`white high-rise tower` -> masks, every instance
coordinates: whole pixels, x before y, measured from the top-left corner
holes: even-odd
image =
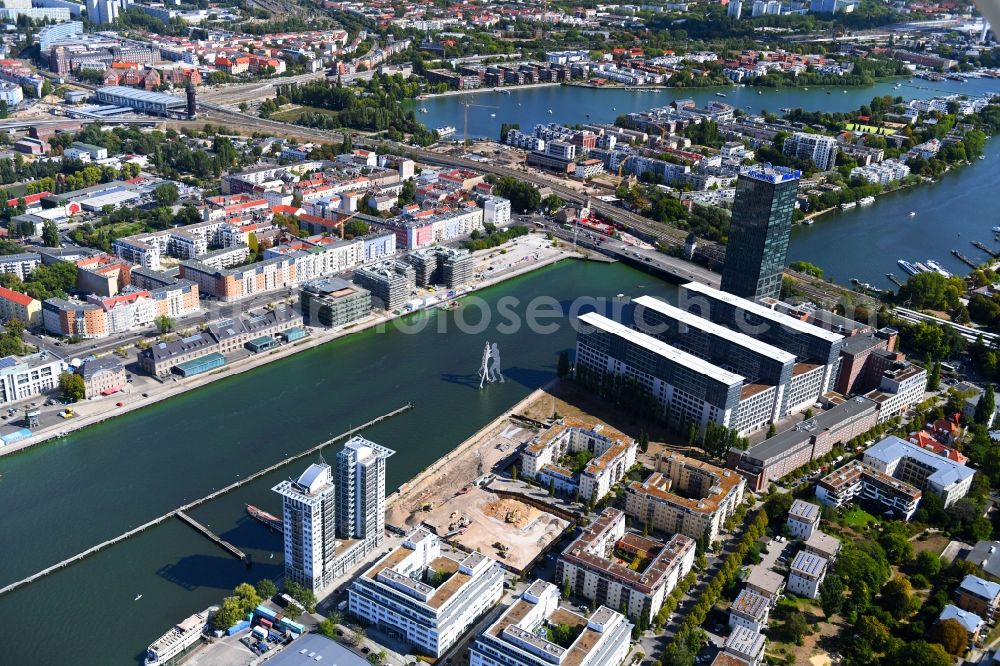
[[[386,460],[396,452],[383,446],[374,443],[360,436],[351,437],[337,456],[338,486],[337,491],[337,533],[341,539],[354,539],[370,542],[371,547],[378,547],[383,542],[385,526],[385,474]]]
[[[337,547],[335,529],[335,512],[336,504],[332,470],[324,461],[310,465],[296,480],[285,480],[271,489],[283,497],[284,552],[285,574],[288,579],[311,589],[316,593],[328,586],[335,578],[335,564]]]

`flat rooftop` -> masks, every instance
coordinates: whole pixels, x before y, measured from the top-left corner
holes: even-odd
[[[735,374],[650,336],[630,328],[594,312],[590,312],[578,317],[581,322],[622,338],[655,354],[700,375],[704,376],[729,386],[744,383],[745,377]]]

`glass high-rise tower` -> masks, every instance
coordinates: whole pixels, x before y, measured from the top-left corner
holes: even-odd
[[[750,300],[779,296],[798,184],[802,172],[788,168],[766,165],[756,165],[742,170],[738,179],[732,213],[732,219],[721,282],[722,290]]]

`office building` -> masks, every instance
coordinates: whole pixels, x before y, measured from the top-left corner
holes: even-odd
[[[664,600],[694,565],[696,545],[694,539],[677,533],[667,543],[626,531],[626,514],[617,509],[607,507],[559,557],[556,566],[555,581],[562,586],[568,585],[573,595],[593,601],[597,604],[620,609],[628,617],[637,621],[644,617],[647,623],[657,615]],[[640,558],[643,563],[638,571],[620,562],[615,552],[627,558]]]
[[[797,363],[817,364],[824,367],[822,386],[828,391],[835,379],[838,359],[844,336],[796,318],[772,308],[724,291],[717,290],[699,283],[691,282],[681,286],[679,296],[679,307],[730,329],[744,332],[761,341],[795,355]]]
[[[697,540],[707,536],[710,542],[717,538],[726,520],[734,514],[743,500],[746,484],[743,478],[732,470],[720,468],[673,452],[666,458],[658,461],[656,471],[643,482],[633,481],[626,490],[626,513],[641,523],[661,531],[684,534]]]
[[[598,607],[588,618],[560,607],[559,589],[554,585],[537,579],[504,613],[500,618],[476,638],[470,649],[470,666],[620,666],[629,654],[632,625],[623,615],[605,606]],[[553,641],[547,632],[547,627],[554,625],[572,627],[572,642],[564,644]]]
[[[594,424],[571,418],[565,418],[544,431],[527,445],[521,455],[521,473],[524,478],[534,480],[543,487],[553,486],[558,492],[571,496],[577,493],[582,500],[597,502],[607,494],[612,486],[620,481],[635,463],[637,446],[634,440],[603,423]],[[562,464],[564,460],[582,452],[589,452],[593,457],[579,473],[575,473]]]
[[[743,396],[752,398],[737,414],[733,428],[741,432],[751,432],[815,404],[827,390],[824,381],[832,371],[819,363],[798,363],[794,354],[737,330],[715,323],[692,312],[678,308],[652,297],[642,296],[634,300],[634,320],[637,328],[677,348],[744,377]]]
[[[124,390],[127,385],[127,378],[124,366],[119,358],[115,356],[108,356],[103,358],[86,360],[77,371],[84,380],[85,388],[85,399],[90,399],[98,396],[114,394]]]
[[[923,398],[927,383],[927,372],[925,368],[903,360],[892,360],[889,368],[883,371],[878,389],[869,392],[864,396],[879,405],[878,422],[883,423],[903,414],[912,406],[920,402]]]
[[[41,323],[41,302],[25,294],[0,286],[0,318],[4,322],[15,320],[19,321],[27,327],[33,327]]]
[[[740,20],[742,12],[742,0],[730,0],[727,9],[727,16],[735,20]]]
[[[152,114],[161,116],[174,115],[186,115],[186,100],[182,97],[135,88],[119,86],[100,87],[96,92],[97,101],[103,104],[126,107]]]
[[[310,465],[296,480],[283,481],[271,489],[283,497],[283,521],[285,578],[318,593],[328,587],[334,580],[334,566],[337,545],[335,527],[336,500],[332,469],[325,461]]]
[[[388,260],[381,263],[356,269],[353,273],[353,282],[370,291],[373,309],[393,311],[401,308],[406,302],[415,286],[415,272],[413,267],[406,262],[395,260]]]
[[[300,292],[300,308],[303,318],[303,324],[311,326],[336,327],[344,326],[369,316],[372,309],[372,301],[370,292],[345,280],[338,278],[325,278],[304,284]]]
[[[838,150],[838,144],[835,138],[819,134],[812,134],[801,132],[796,132],[785,139],[782,150],[785,155],[800,159],[811,160],[820,171],[827,171],[833,169],[836,165],[836,157]]]
[[[656,403],[662,416],[675,423],[691,423],[702,429],[710,421],[728,427],[735,427],[741,409],[765,409],[753,401],[754,396],[743,394],[744,377],[714,365],[654,338],[591,311],[579,317],[582,326],[577,334],[576,373],[581,384],[601,390],[607,376],[620,376],[637,382]]]
[[[791,505],[786,523],[789,535],[796,539],[806,540],[817,531],[820,518],[820,508],[816,505],[796,498]]]
[[[421,527],[413,531],[400,546],[391,551],[351,583],[349,590],[349,613],[364,623],[407,643],[418,653],[434,658],[443,656],[474,623],[496,605],[503,593],[503,570],[497,562],[478,552],[453,556],[442,553],[441,541],[425,528]]]
[[[765,489],[771,481],[776,481],[830,452],[836,444],[841,444],[867,432],[878,423],[878,404],[864,397],[859,396],[845,401],[796,424],[789,429],[781,432],[744,451],[730,450],[726,466],[739,472],[746,480],[751,490],[758,492]]]
[[[828,561],[822,557],[806,550],[802,550],[796,555],[791,563],[787,587],[788,591],[799,596],[814,599],[819,596],[819,588],[825,577],[828,567]]]
[[[9,356],[0,358],[0,404],[12,403],[34,398],[57,388],[59,375],[68,367],[61,359],[44,351],[21,357]]]
[[[907,483],[925,492],[932,492],[940,495],[946,509],[968,494],[975,471],[973,469],[893,436],[889,436],[865,451],[863,462],[877,471]]]
[[[787,252],[793,212],[801,172],[785,168],[758,165],[741,170],[737,183],[730,230],[721,282],[721,290],[751,300],[779,296]]]
[[[80,21],[69,21],[46,26],[40,29],[36,37],[40,48],[40,52],[43,56],[47,56],[52,46],[56,43],[60,41],[72,39],[83,35],[83,23]]]

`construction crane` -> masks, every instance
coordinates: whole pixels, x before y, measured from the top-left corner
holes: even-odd
[[[621,178],[625,167],[629,160],[636,156],[636,154],[632,153],[627,156],[622,161],[619,165],[617,173],[618,178]]]
[[[474,107],[494,109],[499,109],[499,107],[493,105],[475,104],[471,102],[467,102],[462,105],[465,107],[464,112],[463,140],[468,140],[468,112],[470,107]]]
[[[338,221],[340,224],[339,228],[340,234],[340,239],[343,240],[345,239],[345,230],[346,223],[361,213],[361,211],[359,210]]]

